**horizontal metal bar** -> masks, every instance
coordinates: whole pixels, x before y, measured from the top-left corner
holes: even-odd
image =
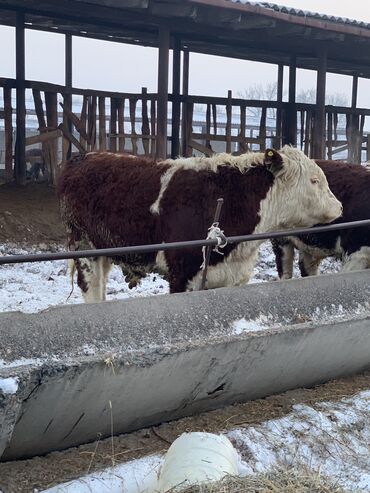
[[[178,242],[154,244],[102,249],[86,250],[40,254],[12,255],[0,257],[0,265],[30,262],[46,261],[107,256],[108,257],[120,257],[134,253],[144,253],[192,248],[196,248],[206,246],[214,246],[218,243],[216,239],[204,239]],[[320,226],[311,228],[301,228],[282,231],[261,233],[228,237],[226,242],[230,244],[291,236],[319,233],[330,231],[349,229],[367,226],[370,226],[370,219],[365,220]]]

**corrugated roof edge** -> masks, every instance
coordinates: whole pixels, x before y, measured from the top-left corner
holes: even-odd
[[[246,0],[225,0],[229,2],[255,6],[263,8],[268,9],[287,14],[292,15],[303,17],[307,17],[335,23],[339,24],[348,25],[354,26],[370,30],[370,24],[363,21],[359,21],[343,17],[326,14],[322,14],[314,12],[304,10],[292,7],[288,7],[268,2],[257,2]]]

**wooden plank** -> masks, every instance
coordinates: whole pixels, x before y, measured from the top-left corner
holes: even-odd
[[[137,147],[136,126],[136,111],[137,99],[130,99],[129,102],[130,121],[131,123],[131,133],[134,137],[133,136],[131,140],[132,144],[132,153],[136,156],[138,151]]]
[[[57,109],[58,105],[57,98],[57,94],[53,93],[45,92],[45,104],[46,110],[47,124],[48,128],[53,129],[57,129],[58,125],[58,118]],[[58,141],[54,139],[49,141],[48,140],[49,153],[48,157],[49,165],[49,171],[50,173],[49,178],[52,184],[55,184],[57,181],[59,173],[58,164]]]
[[[209,157],[213,155],[214,153],[211,149],[199,143],[194,140],[190,140],[188,145],[189,145],[190,148],[195,149]]]
[[[144,135],[136,133],[135,134],[127,133],[121,133],[109,134],[108,132],[107,136],[109,137],[113,137],[114,136],[116,138],[122,137],[129,138],[134,138],[138,139],[139,138],[147,140],[154,140],[156,139],[155,135]]]
[[[228,92],[228,101],[226,107],[226,151],[227,153],[231,153],[231,139],[232,117],[232,92],[230,89]]]
[[[170,36],[168,28],[160,27],[159,32],[159,45],[158,68],[158,98],[157,121],[157,136],[156,157],[165,159],[167,156],[167,121],[168,99],[168,85],[169,63],[169,58]]]
[[[303,149],[305,154],[309,157],[310,149],[310,141],[311,133],[310,135],[311,128],[312,112],[308,109],[305,113],[306,117],[306,120],[304,132],[304,145]]]
[[[149,156],[150,154],[150,143],[146,137],[150,135],[150,130],[148,114],[147,101],[147,88],[143,87],[142,90],[142,125],[141,129],[142,135],[142,142],[144,150],[145,155]]]
[[[92,151],[96,150],[96,131],[97,109],[97,100],[96,96],[90,96],[88,104],[88,118],[87,125],[88,143],[91,145],[90,150]]]
[[[13,135],[12,112],[12,89],[10,88],[4,87],[3,91],[4,107],[4,122],[5,144],[5,181],[8,182],[13,179]]]
[[[52,140],[54,140],[62,136],[63,134],[61,130],[60,129],[56,129],[54,130],[53,130],[36,135],[32,136],[26,138],[26,146],[34,145],[36,144],[48,142]]]
[[[187,118],[186,112],[187,110],[187,104],[189,84],[189,50],[184,48],[183,53],[183,60],[182,94],[183,101],[182,106],[182,127],[181,131],[182,135],[182,153],[185,157],[187,146],[187,132],[186,128]]]
[[[283,85],[284,65],[279,63],[278,68],[277,91],[277,98],[276,121],[276,126],[274,144],[274,148],[280,148],[282,143],[282,114],[283,92]]]
[[[304,143],[305,125],[305,113],[304,111],[300,111],[300,121],[301,119],[300,126],[300,148],[303,149]]]
[[[326,139],[325,134],[325,107],[326,85],[327,61],[327,48],[321,48],[318,59],[317,81],[316,98],[315,120],[315,124],[313,140],[313,153],[312,157],[318,159],[323,159],[325,156],[325,143]]]
[[[248,152],[249,148],[245,141],[246,135],[246,108],[247,107],[244,106],[240,107],[240,132],[238,138],[239,136],[239,149],[241,153],[243,153]]]
[[[292,55],[290,59],[289,72],[289,99],[287,111],[286,116],[286,127],[284,130],[283,145],[287,145],[285,144],[296,146],[297,142],[297,119],[296,96],[296,56]]]
[[[80,153],[85,154],[87,149],[83,147],[79,141],[79,140],[74,137],[69,131],[68,127],[63,123],[61,123],[58,127],[62,132],[67,139],[78,149]]]
[[[172,87],[172,117],[171,140],[171,156],[173,159],[179,156],[180,150],[180,114],[181,112],[179,96],[180,92],[181,66],[181,40],[176,36],[173,43],[173,64]],[[180,6],[176,5],[176,9]]]
[[[261,115],[260,125],[259,134],[260,146],[260,150],[263,151],[266,149],[266,126],[267,112],[267,108],[262,108]]]
[[[333,116],[332,112],[328,112],[328,121],[327,140],[327,149],[328,159],[331,160],[333,155],[332,150],[333,152]]]
[[[117,134],[117,111],[116,98],[111,98],[110,103],[110,117],[109,132],[111,136],[110,138],[110,142],[109,147],[111,152],[117,152],[117,144],[116,137],[113,136]]]
[[[75,127],[78,132],[79,132],[80,136],[82,136],[83,140],[88,141],[88,136],[86,132],[86,129],[81,121],[64,103],[60,103],[60,105],[63,109],[63,111],[68,117]],[[83,148],[85,148],[84,145]]]
[[[206,109],[206,133],[209,134],[211,133],[211,109],[210,104],[207,104]],[[211,147],[210,141],[208,137],[206,140],[206,147],[210,149]]]
[[[119,148],[119,152],[124,152],[125,148],[125,138],[124,136],[125,132],[124,125],[124,116],[125,100],[123,99],[117,99],[117,104],[118,125],[119,143],[118,141]]]
[[[185,157],[190,157],[191,155],[191,149],[189,145],[187,144],[192,140],[193,126],[192,128],[193,116],[193,109],[194,107],[192,103],[191,103],[187,105],[186,114],[187,119],[186,124],[186,134],[187,132],[186,139],[187,147],[185,150]]]
[[[338,139],[338,121],[338,113],[336,110],[334,113],[333,111],[334,120],[333,125],[334,123],[334,140],[337,141]]]
[[[70,91],[73,85],[72,66],[72,34],[66,34],[65,37],[65,85]],[[62,158],[63,162],[71,158],[72,148],[71,144],[67,138],[63,138],[63,156]],[[63,91],[63,97],[65,106],[72,112],[72,93],[68,94]],[[64,112],[63,116],[63,120],[69,129],[70,133],[72,133],[72,123]]]
[[[351,108],[356,108],[357,104],[358,86],[358,76],[356,75],[354,75],[352,81],[352,91]]]
[[[106,145],[106,120],[105,101],[105,97],[99,96],[99,150],[102,151],[106,151],[107,146]]]
[[[82,146],[82,147],[86,147],[88,150],[87,144],[90,144],[86,128],[87,121],[87,117],[88,105],[90,96],[86,95],[84,97],[83,95],[83,100],[81,112],[79,122],[80,120],[80,142]]]
[[[71,144],[69,140],[65,138],[64,134],[63,136],[62,147],[62,165],[69,159],[71,158]],[[69,94],[63,94],[63,105],[71,111],[72,107],[72,102],[71,95]],[[72,132],[72,123],[65,112],[63,112],[63,122],[70,128],[70,132]]]
[[[35,111],[37,116],[39,127],[39,131],[41,132],[46,126],[46,122],[44,113],[43,104],[40,91],[35,89],[33,89],[33,96],[35,108]]]
[[[156,136],[156,102],[152,99],[150,108],[150,112],[151,118],[150,116],[151,134],[152,136]],[[150,155],[154,157],[156,154],[156,148],[157,138],[154,138],[156,139],[151,141]]]
[[[216,104],[212,104],[212,113],[213,123],[214,133],[217,134],[217,106]]]
[[[26,182],[26,164],[25,149],[26,127],[25,83],[25,34],[24,21],[25,17],[23,11],[17,11],[16,14],[16,134],[15,157],[15,167],[14,172],[16,183],[23,186]]]
[[[357,151],[356,155],[356,159],[355,163],[361,164],[362,158],[362,145],[364,130],[365,120],[365,116],[362,115],[360,118],[359,133],[358,131],[357,140],[356,151]]]

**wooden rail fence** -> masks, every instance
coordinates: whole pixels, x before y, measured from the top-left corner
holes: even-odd
[[[33,108],[27,108],[28,118],[32,113],[37,120],[38,134],[26,138],[26,146],[40,144],[50,180],[54,184],[61,168],[71,151],[84,152],[99,150],[156,156],[157,116],[157,93],[148,93],[146,87],[139,93],[123,93],[71,88],[42,82],[26,81],[26,89],[32,94]],[[182,147],[181,153],[186,156],[197,154],[211,155],[222,150],[238,154],[251,150],[263,150],[268,146],[281,147],[286,141],[286,130],[289,126],[290,109],[287,102],[279,104],[275,101],[247,100],[233,97],[231,90],[226,97],[169,95],[169,106],[174,103],[181,103],[180,128]],[[344,154],[350,162],[360,162],[363,151],[366,151],[366,159],[370,161],[370,138],[366,130],[366,118],[370,117],[370,109],[356,109],[344,107],[326,106],[326,154],[329,160]],[[0,115],[0,125],[3,119],[5,146],[5,178],[8,182],[13,178],[14,130],[14,99],[16,83],[15,79],[0,79],[4,105]],[[296,130],[297,144],[307,154],[313,157],[313,139],[315,124],[315,105],[298,103],[294,106],[297,114],[297,126]],[[170,134],[171,125],[169,120],[168,129]]]

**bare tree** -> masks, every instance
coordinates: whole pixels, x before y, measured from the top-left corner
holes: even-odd
[[[276,101],[277,97],[277,82],[272,82],[264,85],[260,84],[256,84],[238,93],[238,97],[248,100],[257,100]],[[257,118],[260,118],[261,116],[262,109],[257,107],[247,107],[247,115]],[[276,108],[269,108],[267,116],[270,118],[276,118]]]

